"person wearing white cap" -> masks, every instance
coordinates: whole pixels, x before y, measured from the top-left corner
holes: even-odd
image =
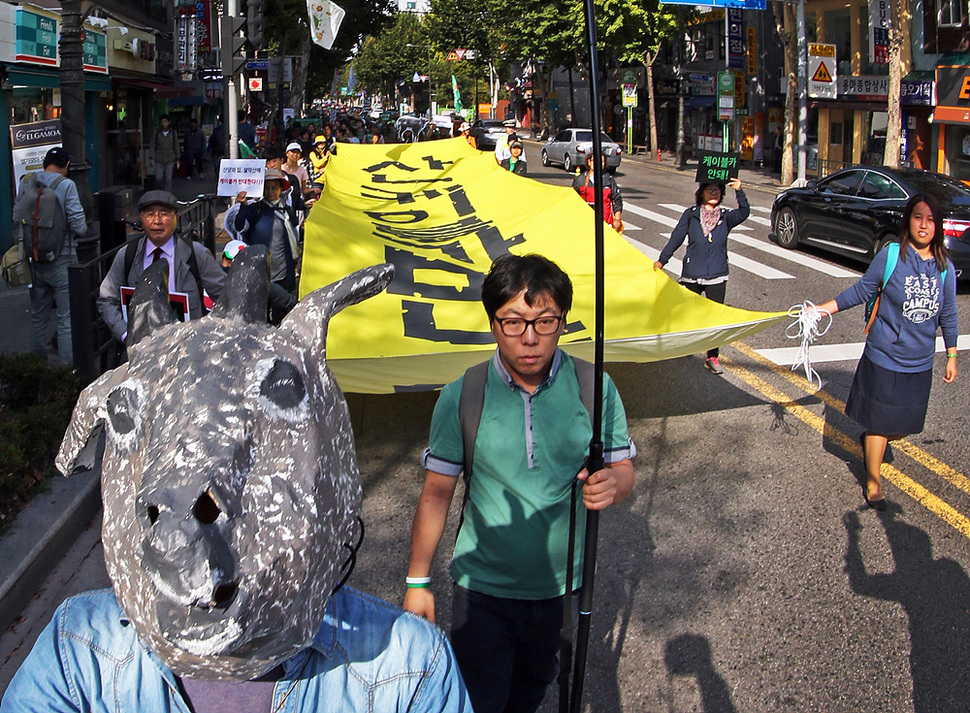
[[[290,181],[299,187],[300,194],[305,198],[312,194],[309,184],[309,174],[301,162],[302,152],[302,148],[299,142],[294,141],[288,144],[286,148],[286,160],[281,167],[282,171],[295,179]]]
[[[503,161],[508,160],[512,157],[509,145],[513,141],[520,140],[515,131],[515,119],[507,119],[502,123],[506,133],[497,137],[494,153],[495,153],[496,162],[501,165]],[[523,162],[527,162],[527,156],[523,150],[520,158]]]
[[[278,325],[280,320],[288,314],[298,302],[297,297],[284,289],[277,283],[271,281],[269,291],[269,316],[272,323]],[[240,240],[230,240],[224,247],[221,257],[221,264],[223,269],[227,274],[232,262],[240,252],[247,247],[246,243]]]
[[[460,130],[461,134],[468,144],[473,148],[477,148],[477,141],[475,137],[470,134],[470,126],[468,122],[463,122],[460,126]]]

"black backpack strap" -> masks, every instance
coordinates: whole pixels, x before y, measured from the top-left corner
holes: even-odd
[[[147,242],[147,238],[130,242],[125,246],[124,269],[123,278],[126,286],[131,286],[130,276],[133,265],[138,253],[138,248],[142,243],[143,240]]]
[[[472,473],[474,448],[480,423],[484,400],[485,389],[490,359],[467,369],[464,375],[459,402],[459,419],[462,436],[463,448],[463,470],[464,490],[462,504],[459,519],[458,531],[460,531],[465,509],[469,496],[470,479]]]
[[[180,238],[188,244],[189,250],[188,267],[197,284],[200,306],[202,316],[206,314],[202,282],[194,246],[195,242],[187,238]]]

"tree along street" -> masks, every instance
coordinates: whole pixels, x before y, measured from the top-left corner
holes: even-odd
[[[925,431],[895,448],[895,461],[882,469],[890,510],[879,516],[861,501],[859,427],[840,413],[858,357],[845,355],[862,342],[863,317],[860,309],[842,313],[813,350],[823,385],[817,392],[791,371],[778,350],[793,346],[780,325],[723,350],[724,376],[705,371],[701,354],[654,364],[606,364],[623,397],[638,451],[634,495],[602,516],[585,709],[604,713],[639,711],[965,711],[970,695],[970,498],[967,403],[970,396],[970,365],[962,355],[957,383],[944,386],[939,356]],[[436,395],[349,396],[365,492],[364,511],[367,533],[350,585],[397,603],[403,598],[411,520],[424,477],[419,464]],[[837,294],[859,276],[863,266],[816,252],[782,251],[767,241],[770,193],[747,186],[752,215],[729,239],[732,265],[726,303],[750,309],[783,310],[808,298],[818,303]],[[626,237],[647,253],[646,271],[683,208],[693,203],[693,173],[626,157],[616,178],[624,194]],[[67,591],[107,584],[95,531],[68,557],[15,633],[22,648],[6,658],[16,643],[10,630],[0,640],[0,689]],[[446,629],[450,619],[448,557],[435,561],[432,584],[441,607],[438,620]],[[559,169],[541,167],[536,143],[526,143],[531,177],[566,187],[572,177]],[[959,301],[961,335],[970,334],[970,299],[962,286]],[[556,691],[552,688],[541,710],[556,711]],[[456,511],[443,541],[453,542]]]

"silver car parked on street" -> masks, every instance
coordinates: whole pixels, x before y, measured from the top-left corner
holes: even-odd
[[[571,172],[577,167],[584,166],[588,154],[592,152],[592,142],[593,134],[591,129],[568,128],[561,131],[544,146],[541,151],[542,166],[548,166],[552,164],[561,165],[566,171]],[[606,160],[607,169],[612,173],[620,166],[622,148],[603,132],[602,136],[602,147]]]

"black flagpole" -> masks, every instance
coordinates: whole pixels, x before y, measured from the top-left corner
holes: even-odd
[[[590,475],[604,467],[602,432],[603,371],[604,353],[604,218],[602,146],[599,107],[598,66],[594,0],[584,0],[590,67],[592,130],[592,145],[595,197],[594,212],[595,292],[594,373],[594,391],[592,427],[592,436],[586,466]],[[587,511],[586,519],[582,588],[580,593],[579,614],[570,707],[571,713],[579,713],[582,702],[590,629],[597,547],[599,518],[599,511]],[[571,598],[567,592],[564,605],[571,606]]]

